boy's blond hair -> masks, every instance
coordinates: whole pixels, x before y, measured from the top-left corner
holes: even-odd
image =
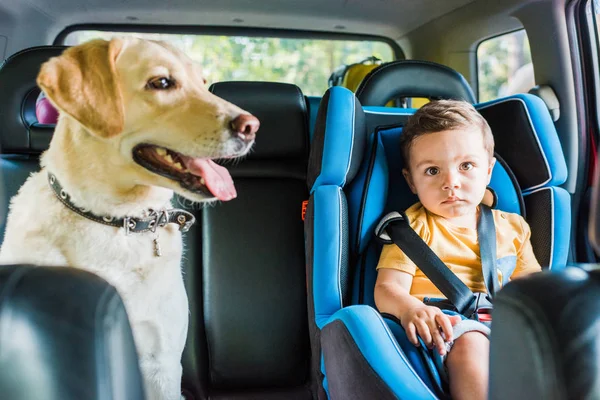
[[[436,100],[426,104],[410,117],[404,127],[400,142],[400,146],[406,169],[409,165],[410,148],[415,139],[426,134],[456,129],[473,128],[480,130],[483,136],[484,146],[491,160],[494,154],[494,139],[490,128],[487,122],[470,103],[464,101],[454,100]]]

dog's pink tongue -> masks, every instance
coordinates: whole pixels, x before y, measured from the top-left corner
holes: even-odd
[[[186,160],[185,161],[186,167],[192,174],[203,178],[207,187],[213,195],[222,201],[228,201],[238,196],[234,186],[232,178],[227,169],[215,163],[209,159],[191,158]]]

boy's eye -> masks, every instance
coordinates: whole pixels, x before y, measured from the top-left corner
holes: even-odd
[[[470,162],[465,162],[460,165],[460,169],[465,171],[469,170],[473,168],[473,164]]]
[[[439,173],[439,169],[436,167],[430,167],[425,170],[426,175],[428,175],[433,176],[438,174]]]

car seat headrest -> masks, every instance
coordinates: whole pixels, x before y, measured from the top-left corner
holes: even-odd
[[[567,176],[567,168],[556,130],[546,107],[542,100],[533,95],[521,94],[475,105],[476,109],[485,117],[493,131],[497,161],[494,168],[490,185],[498,195],[498,208],[502,210],[525,215],[525,205],[520,193],[527,194],[538,189],[563,184]],[[371,239],[374,227],[384,213],[396,210],[404,210],[418,200],[409,188],[401,172],[404,166],[399,144],[404,122],[396,125],[389,125],[378,128],[373,138],[356,177],[347,187],[349,225],[356,228],[350,235],[350,246],[362,252]]]
[[[38,154],[48,148],[54,129],[54,125],[45,125],[36,118],[36,103],[40,91],[36,84],[36,79],[42,64],[50,58],[61,54],[66,47],[62,46],[40,46],[23,50],[7,58],[0,67],[0,92],[2,96],[0,100],[0,147],[3,154]]]
[[[334,86],[327,91],[321,100],[315,124],[307,175],[307,183],[312,192],[319,186],[328,185],[343,186],[354,179],[362,161],[367,140],[378,127],[405,122],[409,116],[414,113],[415,109],[385,107],[363,107],[354,94],[348,89],[341,86]]]
[[[363,106],[383,106],[389,101],[400,97],[439,99],[451,99],[464,100],[475,104],[475,97],[468,83],[462,75],[453,69],[437,63],[414,60],[402,60],[383,64],[373,70],[363,79],[355,94]]]
[[[502,156],[511,169],[524,193],[546,186],[557,186],[563,184],[567,177],[567,169],[564,154],[553,122],[544,101],[534,95],[526,94],[519,94],[475,105],[476,109],[486,119],[492,130],[495,142],[495,151]]]
[[[219,82],[210,86],[209,90],[214,94],[238,106],[256,116],[260,122],[260,127],[257,133],[255,145],[246,158],[251,159],[308,159],[309,136],[308,113],[305,97],[296,85],[284,83],[262,82]]]
[[[321,101],[316,121],[314,134],[308,166],[307,183],[311,191],[318,186],[327,185],[333,185],[344,186],[345,182],[353,179],[359,168],[362,160],[367,134],[364,111],[360,103],[351,91],[340,86],[334,86],[327,91]]]

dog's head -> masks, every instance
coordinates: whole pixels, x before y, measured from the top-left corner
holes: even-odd
[[[61,112],[61,118],[71,119],[85,128],[85,132],[94,142],[102,141],[122,157],[123,167],[136,184],[167,187],[191,200],[200,201],[215,199],[229,200],[237,196],[231,177],[226,169],[214,163],[212,159],[233,158],[245,155],[253,144],[260,123],[253,115],[207,91],[201,68],[182,52],[164,43],[130,38],[122,38],[109,41],[97,40],[67,49],[62,55],[51,59],[42,66],[37,82],[50,100]]]

